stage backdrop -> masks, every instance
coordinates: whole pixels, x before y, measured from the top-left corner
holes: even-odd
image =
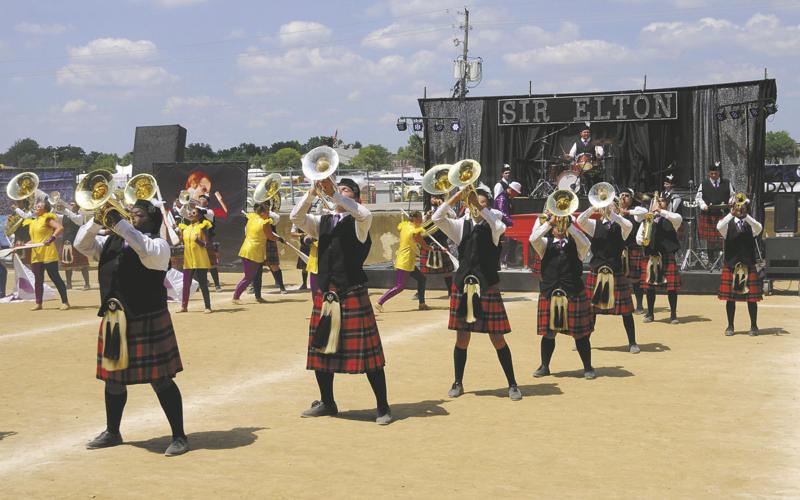
[[[44,192],[48,195],[54,191],[58,191],[63,199],[68,202],[74,200],[74,193],[76,185],[76,177],[77,171],[73,169],[47,168],[49,169],[40,169],[28,170],[35,173],[39,177],[40,183],[38,189]],[[9,180],[16,175],[26,170],[5,168],[0,170],[0,213],[8,215],[11,211],[10,205],[12,201],[6,195],[6,187]]]
[[[755,105],[734,105],[760,99],[775,99],[777,92],[775,79],[680,88],[576,94],[429,99],[420,99],[419,104],[424,117],[460,117],[462,128],[458,134],[448,128],[438,133],[431,126],[425,129],[426,167],[465,158],[474,158],[483,165],[482,181],[491,187],[498,180],[503,163],[511,164],[514,178],[522,183],[524,195],[532,191],[539,178],[539,165],[554,165],[535,160],[550,160],[569,150],[587,121],[591,123],[592,139],[606,141],[608,180],[620,186],[649,191],[660,188],[663,175],[671,165],[679,187],[687,188],[689,180],[697,184],[705,178],[708,166],[717,161],[721,162],[724,176],[732,179],[737,190],[747,190],[755,199],[760,212],[763,208],[765,117],[763,107],[755,118],[747,111]],[[726,104],[742,111],[741,119],[717,121],[716,114]]]
[[[184,163],[153,163],[153,172],[167,206],[171,207],[180,192],[186,188],[196,197],[203,193],[209,194],[209,207],[214,211],[216,219],[216,234],[214,240],[220,243],[221,266],[235,265],[239,260],[237,255],[244,237],[245,216],[241,213],[246,204],[248,162],[200,162],[194,163],[186,162]]]

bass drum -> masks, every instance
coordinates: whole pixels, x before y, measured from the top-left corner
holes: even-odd
[[[557,181],[557,185],[558,189],[567,189],[572,191],[576,193],[580,190],[581,186],[581,181],[580,176],[576,173],[570,170],[565,170],[558,175]]]

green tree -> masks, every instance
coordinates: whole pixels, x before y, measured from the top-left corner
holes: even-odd
[[[409,137],[407,146],[398,148],[397,159],[409,161],[414,167],[420,168],[424,165],[423,146],[423,140],[415,134],[409,135]]]
[[[32,168],[36,163],[41,154],[40,147],[36,141],[30,138],[26,138],[18,140],[6,151],[1,160],[5,164],[22,168]],[[28,166],[23,167],[23,163]]]
[[[278,171],[285,171],[291,169],[299,170],[301,163],[301,155],[299,151],[291,147],[287,147],[279,150],[269,157],[267,164],[267,170]]]
[[[61,146],[56,148],[58,156],[58,160],[59,165],[65,160],[78,160],[85,164],[87,159],[87,155],[83,148],[76,146],[68,145],[66,146]],[[99,152],[94,154],[100,154]]]
[[[361,148],[359,152],[352,160],[349,167],[361,169],[373,169],[387,167],[391,160],[392,154],[384,147],[380,145],[371,144],[362,148]]]
[[[217,155],[208,143],[191,143],[185,147],[184,158],[189,161],[194,161],[213,160],[217,159]]]
[[[131,165],[133,162],[134,157],[132,151],[127,153],[121,158],[119,163],[124,166]]]
[[[328,136],[315,136],[309,138],[303,146],[301,152],[305,153],[317,147],[322,146],[328,146],[333,147],[333,138]]]
[[[275,154],[280,150],[286,148],[290,148],[294,149],[299,152],[303,152],[302,145],[298,141],[294,140],[288,141],[280,141],[274,143],[265,151],[270,154]]]
[[[108,171],[114,172],[119,159],[116,154],[100,154],[90,166],[89,169],[91,171],[99,169],[110,170]]]
[[[777,163],[785,157],[797,154],[797,145],[795,140],[793,140],[787,131],[766,132],[765,152],[765,156],[767,160]]]

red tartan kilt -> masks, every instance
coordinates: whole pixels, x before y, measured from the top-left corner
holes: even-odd
[[[728,301],[753,302],[761,301],[763,297],[763,282],[759,277],[758,273],[754,265],[749,266],[748,271],[747,287],[749,288],[748,293],[744,294],[734,293],[732,288],[733,280],[733,271],[726,265],[724,265],[721,274],[718,299]]]
[[[99,331],[97,350],[97,360],[96,377],[101,380],[127,385],[147,383],[167,377],[172,378],[183,369],[174,329],[168,308],[157,312],[147,314],[134,318],[127,316],[127,339],[129,358],[129,365],[127,369],[109,372],[104,369],[101,364],[103,349],[103,331]]]
[[[628,247],[628,259],[629,263],[628,276],[629,279],[638,283],[641,278],[641,268],[645,259],[643,251],[641,247],[637,245],[638,246]]]
[[[320,320],[320,313],[322,305],[322,293],[313,293],[313,306],[309,329],[307,363],[307,369],[317,371],[343,373],[363,373],[375,371],[386,365],[379,333],[367,288],[362,286],[355,289],[340,299],[341,311],[340,340],[337,352],[332,354],[322,354],[311,348],[312,339]]]
[[[666,281],[666,285],[654,285],[655,288],[663,287],[668,291],[678,291],[681,287],[681,277],[676,260],[675,254],[664,254],[662,258],[662,263],[665,273]],[[640,279],[640,287],[645,290],[654,286],[646,283],[647,273],[647,265],[650,259],[646,256],[643,256]]]
[[[475,323],[466,323],[464,319],[457,316],[458,307],[464,290],[460,290],[454,282],[451,289],[450,306],[450,312],[448,324],[448,330],[467,331],[479,333],[506,334],[511,332],[511,328],[500,292],[494,287],[481,292],[480,302],[482,313],[477,319]]]
[[[701,212],[698,217],[698,239],[702,241],[708,241],[708,248],[719,248],[722,244],[722,236],[717,229],[717,223],[723,218],[722,214],[718,215]]]
[[[420,253],[420,269],[423,274],[448,274],[454,272],[454,267],[450,258],[446,253],[442,252],[442,267],[438,269],[432,269],[427,266],[427,261],[429,252],[428,248],[421,248]]]
[[[541,258],[537,252],[533,251],[532,253],[533,257],[533,261],[531,265],[531,271],[535,278],[541,278]]]
[[[633,314],[632,288],[630,281],[620,272],[614,274],[615,287],[614,288],[614,309],[602,310],[592,305],[593,312],[596,314],[619,315]],[[597,271],[590,271],[586,280],[586,293],[590,304],[597,278]]]
[[[579,294],[575,297],[568,297],[568,307],[567,309],[568,321],[570,331],[569,335],[576,339],[585,337],[592,333],[594,326],[591,304],[585,294]],[[538,303],[537,328],[537,335],[555,338],[555,333],[551,331],[549,327],[550,319],[550,298],[540,292]]]
[[[280,259],[278,247],[276,242],[271,240],[267,240],[266,253],[266,259],[264,263],[267,266],[280,266]]]
[[[89,265],[89,261],[87,257],[81,253],[73,246],[72,253],[72,262],[68,264],[63,262],[63,247],[60,248],[59,262],[62,270],[78,269],[90,266]]]

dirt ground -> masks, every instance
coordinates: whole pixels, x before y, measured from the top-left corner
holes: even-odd
[[[176,379],[184,398],[186,427],[192,451],[170,459],[162,455],[169,442],[169,426],[149,386],[131,386],[121,429],[126,445],[88,452],[83,445],[104,428],[103,386],[94,377],[98,290],[69,292],[74,309],[61,313],[53,300],[40,312],[29,312],[30,303],[0,306],[0,497],[94,498],[231,497],[285,498],[316,497],[351,498],[384,497],[447,498],[800,496],[799,399],[800,353],[800,302],[796,296],[768,296],[759,309],[762,336],[748,337],[746,306],[737,311],[738,336],[724,338],[725,309],[715,297],[681,296],[679,303],[680,326],[666,323],[666,297],[659,297],[655,323],[645,325],[635,316],[641,355],[628,354],[621,318],[600,316],[592,341],[597,380],[583,380],[579,357],[570,338],[560,337],[552,364],[553,376],[535,380],[531,375],[539,362],[539,340],[535,333],[535,293],[505,293],[513,333],[508,336],[523,401],[509,401],[504,376],[487,337],[473,334],[464,383],[467,394],[454,400],[446,396],[453,378],[452,353],[454,334],[446,329],[448,303],[442,291],[430,292],[431,311],[419,312],[409,290],[389,302],[378,319],[388,363],[386,369],[394,423],[386,428],[374,424],[375,403],[365,376],[337,375],[335,382],[338,418],[300,419],[299,415],[318,395],[313,373],[304,370],[309,296],[299,292],[281,296],[269,289],[268,304],[230,304],[235,274],[223,274],[224,292],[211,294],[216,312],[203,316],[199,294],[191,300],[190,313],[173,315],[185,369]],[[286,281],[297,283],[298,274],[291,270]]]

